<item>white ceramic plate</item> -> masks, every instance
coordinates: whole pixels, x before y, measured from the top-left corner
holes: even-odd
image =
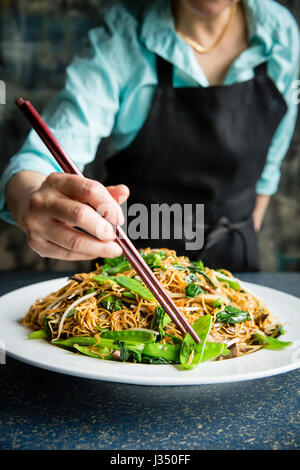
[[[286,324],[287,333],[282,340],[293,341],[293,345],[282,350],[276,351],[264,349],[246,356],[217,362],[206,362],[201,364],[194,370],[181,370],[179,366],[169,365],[154,365],[121,363],[96,359],[76,354],[59,348],[48,343],[44,340],[31,340],[27,338],[29,330],[20,324],[19,320],[23,317],[34,300],[60,288],[66,283],[67,278],[61,278],[27,286],[0,297],[0,347],[4,348],[7,354],[23,362],[42,368],[61,373],[98,380],[144,385],[193,385],[239,381],[260,378],[282,373],[298,368],[300,364],[300,299],[273,289],[244,282],[245,287],[264,299],[271,311],[281,322]]]

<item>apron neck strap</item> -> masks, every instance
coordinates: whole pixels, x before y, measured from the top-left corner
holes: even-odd
[[[173,82],[173,68],[172,64],[164,59],[160,56],[156,54],[156,62],[157,70],[158,82],[159,86],[171,86],[172,88]]]
[[[173,65],[158,55],[156,55],[156,61],[158,81],[159,86],[168,86],[173,87]],[[267,76],[267,61],[266,61],[255,67],[254,71],[256,76]]]

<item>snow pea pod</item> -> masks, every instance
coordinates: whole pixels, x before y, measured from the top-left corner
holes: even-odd
[[[147,300],[155,300],[155,298],[148,288],[146,287],[140,282],[136,279],[123,276],[116,276],[116,277],[101,275],[95,275],[93,278],[95,281],[101,284],[104,284],[111,281],[115,282],[121,286],[124,287],[130,291],[136,293],[141,297]]]
[[[105,265],[102,269],[102,272],[106,273],[109,275],[114,275],[125,271],[131,268],[131,266],[128,261],[124,261],[114,266],[109,266]]]
[[[99,359],[103,359],[110,360],[115,359],[111,352],[112,349],[121,351],[120,359],[125,360],[124,358],[122,359],[122,355],[126,354],[126,360],[130,360],[141,362],[141,355],[144,345],[141,344],[136,346],[128,346],[123,343],[118,345],[114,344],[109,348],[107,347],[95,347],[92,349],[88,347],[84,347],[77,344],[74,345],[74,348],[83,354],[92,357]]]
[[[124,276],[117,276],[114,280],[120,285],[128,290],[137,294],[141,297],[147,300],[155,300],[155,298],[148,288],[141,284],[138,280]]]
[[[122,354],[126,350],[133,355],[141,363],[141,355],[143,351],[145,344],[140,342],[139,343],[135,342],[115,340],[106,338],[102,338],[98,342],[97,338],[89,337],[71,337],[64,340],[59,340],[52,343],[54,344],[65,347],[78,349],[79,347],[83,347],[85,352],[95,353],[97,355],[91,357],[97,357],[102,354],[101,350],[104,348],[121,351]],[[91,350],[90,348],[94,348]]]
[[[88,347],[82,346],[77,345],[79,344],[75,344],[74,347],[77,350],[81,353],[90,357],[95,357],[93,358],[101,359],[112,360],[113,358],[112,354],[110,353],[110,349],[105,347],[101,348],[95,348],[95,350],[91,351]]]
[[[286,347],[292,345],[292,342],[287,342],[281,341],[275,338],[258,334],[259,333],[255,333],[254,336],[262,342],[263,342],[265,348],[274,350],[278,350]]]
[[[107,331],[103,333],[102,332],[101,338],[113,339],[114,341],[118,340],[127,342],[128,341],[138,343],[150,343],[155,341],[155,335],[152,333],[146,331],[130,330],[121,330],[119,331]]]
[[[129,291],[126,291],[122,293],[122,296],[129,299],[136,299],[136,295],[133,293]]]
[[[109,282],[115,281],[116,280],[112,277],[106,275],[100,274],[98,275],[93,276],[93,280],[94,280],[100,284],[105,284]]]
[[[212,315],[204,315],[194,322],[192,326],[196,332],[201,342],[198,344],[196,343],[189,333],[186,334],[183,342],[181,346],[180,355],[180,362],[185,369],[191,369],[197,366],[202,359],[207,338],[211,327],[212,321]]]
[[[113,267],[118,265],[121,263],[126,261],[129,264],[127,260],[123,254],[117,257],[111,258],[104,258],[104,266],[109,265],[107,266]],[[103,270],[103,267],[102,268]]]
[[[45,329],[41,329],[33,332],[28,335],[28,339],[36,339],[47,338],[48,336],[47,331],[46,333]]]
[[[116,340],[108,338],[102,338],[83,336],[75,336],[64,339],[54,340],[52,342],[53,344],[67,347],[72,348],[76,343],[80,346],[86,346],[109,347],[113,347],[113,344]],[[134,345],[141,344],[141,342],[129,341],[126,340],[125,344]]]
[[[220,272],[216,272],[216,277],[219,282],[225,282],[233,289],[237,291],[241,290],[241,287],[239,283],[235,278],[227,276],[224,274]]]
[[[201,362],[212,360],[220,356],[221,355],[227,355],[231,354],[227,347],[226,344],[222,343],[209,342],[207,341],[205,345],[205,346],[202,357]]]
[[[177,363],[181,362],[180,361],[180,346],[178,345],[167,344],[155,343],[147,343],[144,348],[143,351],[143,355],[150,357],[166,359],[164,360]]]

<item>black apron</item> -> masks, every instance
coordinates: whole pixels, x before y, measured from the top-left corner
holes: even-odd
[[[164,247],[175,249],[178,254],[184,254],[195,260],[202,259],[205,264],[213,268],[223,267],[233,271],[259,271],[259,254],[257,238],[251,219],[256,197],[255,186],[263,170],[272,138],[287,109],[286,103],[267,73],[267,64],[263,63],[255,68],[255,77],[248,81],[227,86],[194,87],[174,88],[172,84],[173,65],[157,55],[158,86],[151,110],[142,128],[135,139],[128,147],[109,159],[106,163],[108,177],[104,184],[126,184],[131,192],[128,204],[143,203],[149,210],[148,222],[150,227],[150,204],[204,204],[205,227],[193,227],[205,231],[204,248],[200,250],[185,251],[186,238],[164,240],[162,232],[157,240],[149,238],[133,241],[137,247]]]

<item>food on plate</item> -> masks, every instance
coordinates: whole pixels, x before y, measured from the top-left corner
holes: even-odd
[[[97,265],[96,271],[71,276],[68,283],[60,289],[34,302],[22,322],[33,331],[28,338],[45,338],[53,344],[94,358],[110,360],[152,364],[179,364],[186,369],[194,368],[201,362],[212,360],[222,360],[245,355],[263,348],[280,349],[292,343],[277,340],[284,332],[283,327],[271,314],[264,301],[245,289],[241,282],[225,269],[214,270],[204,266],[201,261],[191,261],[185,256],[177,256],[175,251],[164,248],[160,249],[146,248],[140,252],[144,259],[187,320],[197,333],[201,341],[198,345],[188,333],[183,335],[154,297],[124,256],[105,260],[102,266]]]

